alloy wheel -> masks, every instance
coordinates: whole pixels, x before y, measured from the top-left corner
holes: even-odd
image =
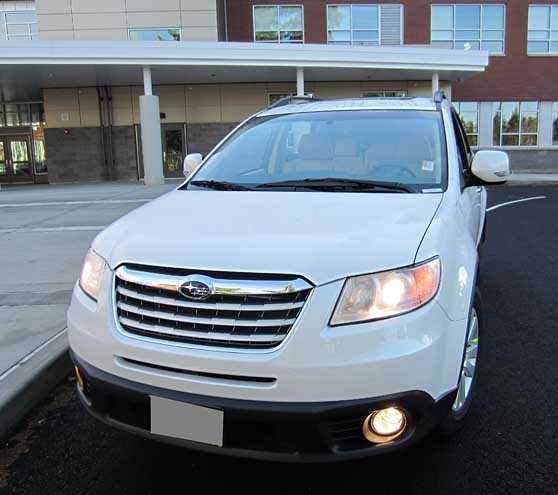
[[[460,377],[457,394],[452,407],[453,412],[459,412],[464,406],[471,392],[471,388],[476,371],[479,337],[479,329],[478,316],[474,307],[470,318],[465,351]]]

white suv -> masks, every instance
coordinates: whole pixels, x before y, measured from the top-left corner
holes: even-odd
[[[383,452],[409,445],[436,427],[448,433],[459,427],[469,409],[475,386],[482,311],[476,280],[485,219],[486,183],[501,183],[509,172],[508,157],[502,152],[482,151],[472,154],[457,114],[439,93],[434,99],[353,99],[329,101],[284,100],[244,121],[201,162],[201,155],[189,155],[184,161],[189,177],[180,187],[116,221],[95,239],[88,254],[68,312],[69,337],[82,402],[94,417],[130,432],[202,450],[256,458],[299,461],[349,459]]]

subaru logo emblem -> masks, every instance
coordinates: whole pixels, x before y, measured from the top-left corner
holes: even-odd
[[[178,289],[181,294],[185,297],[192,300],[204,300],[211,296],[213,292],[213,288],[210,282],[205,282],[201,280],[207,277],[197,276],[191,276],[180,285]]]

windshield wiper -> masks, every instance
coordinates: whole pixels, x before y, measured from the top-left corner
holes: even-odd
[[[417,191],[411,186],[399,183],[387,182],[359,179],[337,178],[308,178],[300,180],[291,180],[258,184],[257,188],[299,187],[332,190],[341,189],[358,190],[362,191],[367,190],[388,190],[413,193]]]
[[[194,186],[208,188],[217,190],[240,191],[244,191],[253,190],[253,188],[249,187],[239,184],[225,181],[205,180],[196,180],[189,183]]]

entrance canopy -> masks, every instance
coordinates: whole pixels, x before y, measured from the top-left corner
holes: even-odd
[[[305,81],[430,80],[436,75],[436,80],[455,81],[465,79],[483,71],[488,64],[488,53],[483,51],[462,51],[426,46],[348,46],[213,42],[61,41],[28,41],[22,42],[6,41],[0,43],[0,102],[39,100],[41,88],[135,85],[142,85],[144,81],[142,69],[150,66],[154,84],[176,84],[295,81],[298,69],[303,69]]]
[[[349,46],[211,42],[61,41],[0,42],[0,103],[31,101],[41,99],[41,89],[128,86],[144,85],[144,95],[139,97],[141,132],[141,149],[144,167],[144,182],[149,185],[161,184],[164,180],[163,173],[159,98],[153,94],[153,84],[190,84],[279,82],[296,81],[297,95],[305,95],[305,81],[411,81],[432,80],[432,91],[438,90],[441,79],[450,82],[467,78],[483,71],[488,63],[488,53],[483,51],[460,51],[424,46]],[[107,136],[112,137],[109,120]],[[109,166],[106,177],[112,177]],[[111,164],[113,159],[105,159],[105,163]]]

